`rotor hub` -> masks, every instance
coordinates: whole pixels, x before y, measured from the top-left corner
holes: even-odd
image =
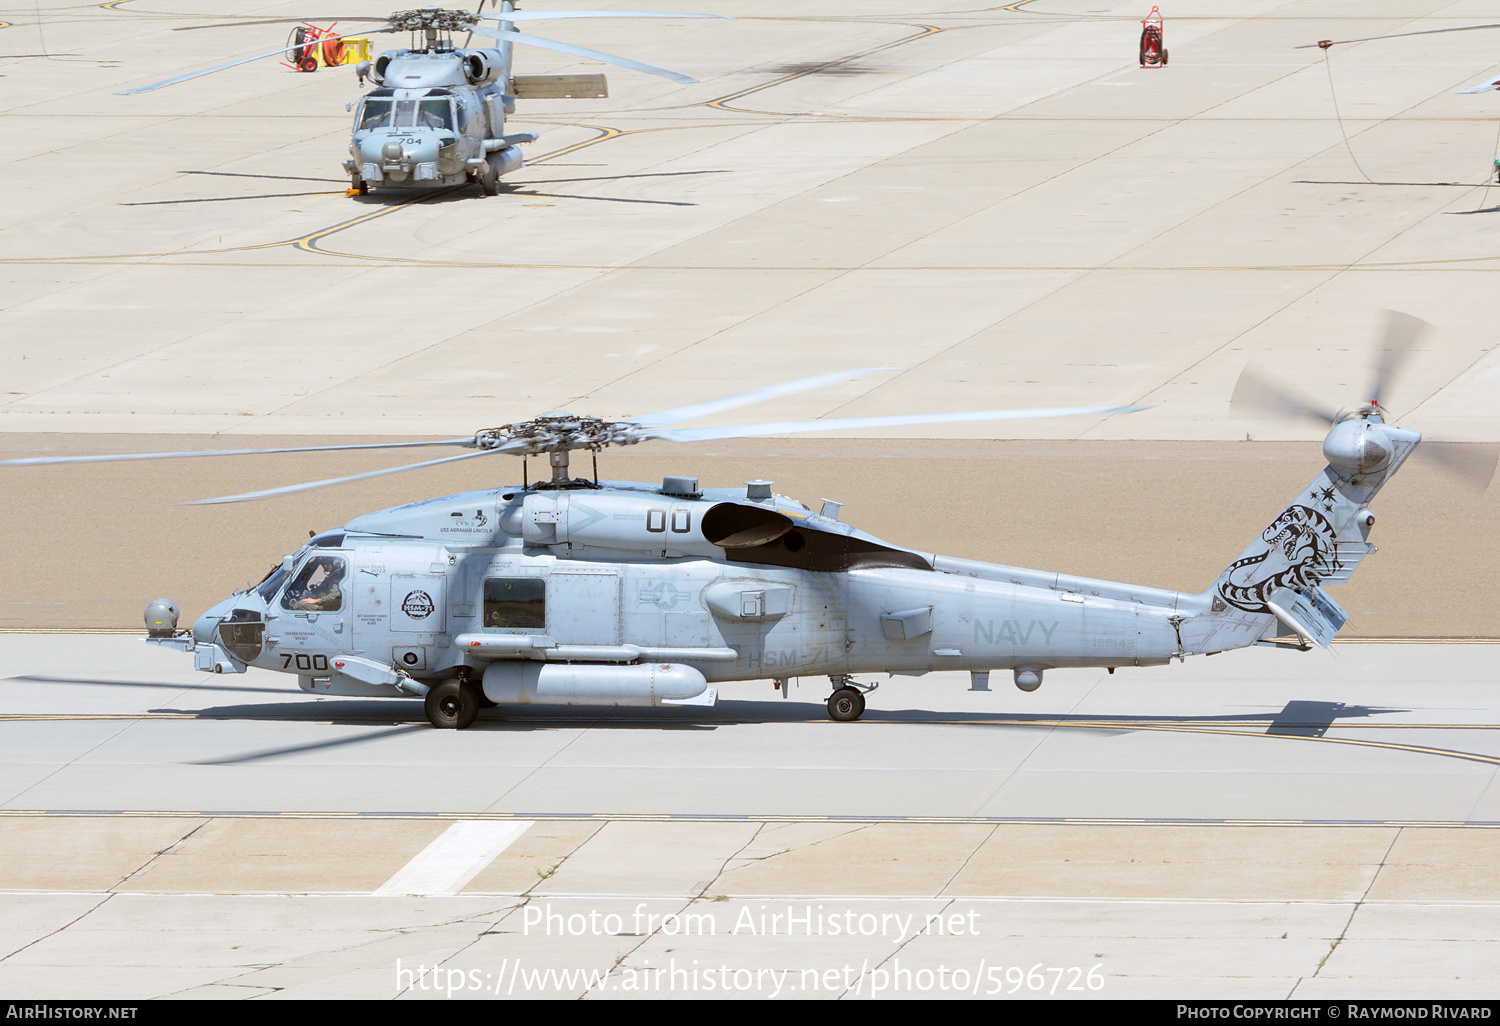
[[[427,7],[417,9],[395,12],[389,18],[389,23],[395,30],[452,32],[472,30],[478,24],[478,15],[469,12],[444,10],[434,7]]]
[[[1323,444],[1323,452],[1330,465],[1347,474],[1356,476],[1378,472],[1388,466],[1396,453],[1392,440],[1382,421],[1378,417],[1368,418],[1355,417],[1341,422],[1328,433]]]
[[[634,444],[641,440],[634,422],[619,422],[567,414],[548,414],[531,420],[480,430],[475,436],[476,447],[488,449],[502,448],[512,452],[530,455],[585,450],[598,451],[608,446]]]

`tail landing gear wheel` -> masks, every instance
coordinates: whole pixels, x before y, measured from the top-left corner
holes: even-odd
[[[454,679],[441,682],[429,690],[424,701],[426,715],[434,727],[445,729],[465,729],[473,723],[479,712],[479,696],[474,686],[464,681]]]
[[[859,719],[865,710],[865,700],[863,694],[853,688],[843,687],[835,691],[827,701],[828,714],[834,721],[853,721]]]

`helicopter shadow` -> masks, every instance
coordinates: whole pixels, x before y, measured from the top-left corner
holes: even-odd
[[[629,180],[724,174],[731,173],[726,169],[705,169],[694,171],[668,172],[645,172],[560,179],[540,182],[502,182],[500,195],[521,198],[571,199],[600,202],[688,207],[699,205],[693,202],[529,191],[524,190],[548,187],[557,184],[580,182],[613,182]],[[375,207],[403,205],[418,202],[435,205],[458,203],[487,198],[476,183],[466,183],[437,190],[425,195],[378,190],[349,198],[362,205]]]
[[[851,77],[869,75],[889,74],[890,72],[880,68],[851,61],[837,62],[792,62],[755,69],[756,71],[777,76],[804,76]]]
[[[349,197],[360,205],[374,207],[394,207],[420,202],[426,205],[439,206],[488,198],[477,185],[456,185],[445,191],[420,199],[388,193],[382,195],[377,192]],[[535,192],[521,191],[522,187],[503,185],[500,195],[524,199],[534,198],[563,199],[629,204],[686,207],[698,206],[693,202]]]
[[[1293,184],[1341,185],[1350,186],[1372,185],[1394,187],[1446,187],[1469,188],[1482,187],[1483,183],[1442,182],[1384,182],[1321,180],[1296,180]]]
[[[1078,729],[1114,735],[1162,727],[1234,727],[1267,724],[1267,735],[1321,737],[1336,723],[1401,713],[1409,710],[1316,701],[1290,701],[1280,710],[1252,711],[1229,715],[1196,715],[1190,716],[949,712],[867,709],[860,722],[1048,730]],[[468,732],[556,730],[560,729],[713,731],[725,726],[828,722],[824,704],[790,700],[754,701],[727,700],[712,708],[682,707],[637,708],[608,706],[498,707],[483,710]],[[415,727],[427,729],[426,715],[420,703],[351,699],[219,706],[199,710],[155,709],[150,712],[179,714],[191,711],[196,719],[311,723],[348,726],[380,724],[399,733]],[[349,739],[313,745],[354,743]]]
[[[1230,716],[1132,717],[1026,714],[1009,716],[999,723],[995,713],[938,713],[915,710],[868,711],[863,719],[871,722],[994,727],[1029,730],[1077,729],[1113,736],[1135,733],[1130,723],[1139,722],[1145,729],[1213,724],[1262,723],[1271,718],[1267,736],[1321,737],[1337,721],[1408,711],[1313,701],[1290,701],[1279,713],[1249,712]],[[566,707],[538,715],[512,706],[486,710],[465,733],[478,735],[585,728],[592,730],[714,731],[723,725],[824,722],[820,703],[783,702],[730,702],[711,711],[685,708],[656,709],[647,714],[618,707]],[[339,738],[255,750],[189,763],[201,766],[234,766],[387,740],[431,730],[420,707],[413,702],[374,716],[369,701],[344,701],[220,707],[198,711],[197,719],[318,723],[329,725],[382,725],[379,729]],[[152,712],[181,712],[163,709]]]
[[[302,701],[220,706],[199,709],[161,708],[147,711],[156,714],[191,715],[194,719],[254,722],[296,722],[335,726],[354,726],[380,724],[404,730],[408,725],[431,729],[421,702],[359,699],[324,700],[312,704]],[[759,718],[743,717],[713,721],[678,714],[684,710],[668,709],[639,710],[608,706],[592,707],[555,707],[542,714],[523,706],[484,709],[468,732],[498,729],[519,730],[567,729],[576,727],[709,731],[741,722],[759,722]],[[793,719],[814,718],[811,714]]]
[[[21,675],[0,679],[0,683],[15,682],[30,684],[51,684],[135,688],[151,688],[200,693],[210,691],[219,691],[233,693],[257,693],[285,695],[286,689],[235,685],[220,685],[209,682],[189,683],[167,683],[144,681],[91,678],[61,677],[42,675]]]

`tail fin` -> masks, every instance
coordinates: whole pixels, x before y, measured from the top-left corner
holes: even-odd
[[[1348,618],[1321,587],[1342,583],[1375,547],[1367,541],[1374,518],[1367,505],[1404,462],[1421,439],[1421,434],[1385,424],[1375,409],[1371,408],[1334,426],[1323,443],[1329,465],[1216,580],[1205,596],[1211,599],[1211,614],[1203,619],[1217,624],[1199,638],[1195,651],[1223,651],[1289,630],[1325,648]]]

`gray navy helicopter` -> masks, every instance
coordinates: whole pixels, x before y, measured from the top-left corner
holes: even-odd
[[[176,605],[161,599],[146,607],[149,642],[192,653],[199,671],[236,674],[251,666],[296,675],[302,690],[316,695],[421,697],[433,726],[464,729],[488,705],[712,706],[718,682],[772,679],[785,698],[788,678],[826,675],[833,685],[827,709],[833,720],[858,720],[875,684],[857,682],[855,674],[969,670],[972,690],[988,691],[990,671],[1009,670],[1019,690],[1035,691],[1049,668],[1149,666],[1260,644],[1305,650],[1328,645],[1348,618],[1323,588],[1345,581],[1370,551],[1371,501],[1415,449],[1422,435],[1386,422],[1380,399],[1395,363],[1384,362],[1365,405],[1348,414],[1324,410],[1244,374],[1232,401],[1333,423],[1322,445],[1328,464],[1203,592],[1185,593],[937,555],[883,541],[840,520],[840,503],[825,500],[817,512],[755,480],[740,488],[704,489],[696,478],[670,475],[659,484],[598,481],[570,477],[570,453],[655,440],[683,442],[857,428],[1132,412],[1140,406],[988,411],[680,428],[682,422],[873,372],[827,374],[619,422],[557,413],[436,442],[20,459],[10,465],[428,446],[462,446],[472,452],[350,476],[206,500],[236,503],[430,466],[504,454],[549,457],[552,478],[424,500],[358,517],[341,528],[317,535],[252,588],[233,594],[180,632]],[[1420,321],[1393,319],[1389,335],[1413,334]]]
[[[327,42],[380,33],[412,32],[412,47],[388,51],[355,66],[361,83],[367,79],[377,87],[360,100],[355,114],[349,159],[342,165],[351,178],[351,193],[367,194],[371,188],[409,190],[478,183],[486,195],[499,194],[501,176],[522,166],[521,144],[536,141],[536,132],[505,133],[504,118],[514,112],[517,97],[607,96],[607,84],[604,75],[512,76],[512,44],[536,46],[690,84],[696,79],[626,58],[517,31],[514,24],[531,20],[628,17],[661,18],[701,18],[722,16],[618,11],[560,11],[520,12],[510,0],[499,0],[496,13],[488,15],[428,7],[396,12],[385,18],[345,17],[337,21],[379,21],[379,26],[327,38]],[[288,54],[285,47],[123,91],[118,95],[130,95],[180,83],[247,63]],[[282,18],[183,27],[175,31],[301,21]],[[452,36],[462,31],[493,42],[491,47],[456,47]]]

